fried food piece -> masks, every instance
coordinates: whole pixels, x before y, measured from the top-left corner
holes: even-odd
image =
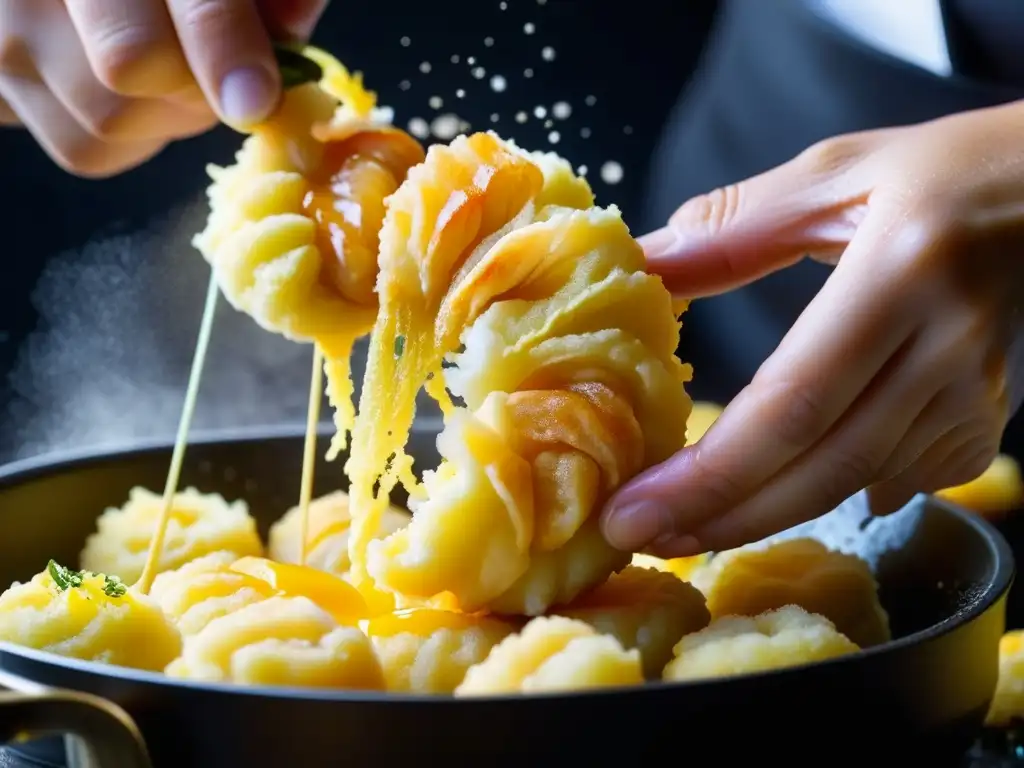
[[[691,413],[687,423],[687,444],[692,444],[698,442],[710,428],[724,410],[722,406],[714,403],[697,401],[693,405]]]
[[[366,632],[371,639],[384,671],[388,691],[428,694],[451,694],[462,681],[470,667],[483,661],[494,646],[517,629],[516,624],[495,617],[424,608],[415,608],[398,611],[371,619],[366,625]]]
[[[616,210],[595,208],[590,188],[557,156],[527,153],[492,134],[479,133],[433,148],[391,198],[381,235],[380,313],[373,333],[351,457],[347,466],[356,518],[349,544],[354,579],[367,578],[400,595],[421,600],[449,592],[463,611],[539,615],[555,604],[567,602],[628,564],[630,556],[613,550],[598,534],[594,515],[616,487],[683,447],[690,400],[683,387],[691,371],[675,357],[679,328],[671,297],[659,279],[644,273],[644,256]],[[442,463],[416,483],[404,448],[412,422],[416,392],[424,385],[446,411],[446,426],[438,440]],[[409,488],[414,516],[410,525],[382,540],[373,540],[390,491],[399,480]],[[456,408],[448,391],[466,404]]]
[[[136,592],[115,577],[65,568],[51,561],[47,569],[36,575],[28,583],[15,583],[0,596],[0,640],[68,657],[158,672],[179,653],[182,645],[181,636],[173,623],[152,599]]]
[[[410,167],[424,160],[424,150],[413,137],[389,124],[385,111],[376,109],[376,95],[363,88],[360,74],[350,75],[340,63],[321,53],[312,53],[325,67],[324,81],[287,90],[276,113],[252,131],[231,167],[208,169],[213,182],[208,191],[210,213],[206,228],[193,242],[212,267],[225,297],[237,309],[250,315],[262,327],[296,341],[319,343],[325,354],[328,389],[338,431],[331,454],[344,448],[354,417],[349,361],[353,343],[371,329],[378,308],[374,288],[377,275],[378,234],[385,214],[385,199],[395,191]]]
[[[707,564],[711,558],[707,555],[699,555],[688,557],[665,559],[645,554],[637,553],[632,556],[631,565],[638,567],[658,570],[672,573],[680,579],[686,582],[702,566]]]
[[[683,636],[704,628],[710,623],[710,616],[703,593],[669,572],[629,566],[600,585],[578,598],[570,605],[553,609],[559,615],[585,622],[600,633],[613,636],[626,648],[640,649],[645,677],[656,680],[672,656],[674,646]]]
[[[277,596],[253,603],[212,620],[197,633],[186,637],[181,655],[167,666],[166,672],[170,677],[211,682],[229,682],[251,685],[273,685],[370,690],[384,690],[384,680],[382,671],[369,640],[358,628],[342,626],[329,614],[307,598]]]
[[[643,683],[640,653],[635,649],[626,651],[614,637],[600,634],[584,622],[557,616],[535,618],[529,622],[519,634],[512,635],[496,645],[484,661],[470,668],[463,682],[456,690],[456,696],[472,696],[517,693],[536,693],[637,685]]]
[[[999,643],[999,669],[997,686],[992,703],[986,718],[986,725],[993,727],[1006,727],[1024,719],[1024,629],[1005,632]]]
[[[878,586],[869,565],[858,557],[829,549],[819,541],[811,538],[798,538],[767,545],[755,545],[721,553],[693,574],[693,584],[704,592],[713,620],[730,615],[753,616],[788,605],[797,605],[810,612],[826,616],[845,635],[863,648],[888,641],[891,637],[887,614],[878,599]]]
[[[340,575],[348,574],[350,566],[348,544],[351,520],[348,495],[342,491],[336,491],[311,501],[309,509],[308,547],[306,565]],[[279,520],[271,526],[268,544],[269,559],[286,563],[298,563],[301,556],[301,509],[297,506],[291,509]],[[411,515],[396,507],[390,507],[383,516],[381,536],[391,534],[408,524]]]
[[[858,647],[838,631],[828,619],[791,605],[753,617],[728,616],[714,620],[707,628],[682,638],[674,649],[674,659],[664,668],[663,679],[667,681],[682,681],[751,673],[799,665],[833,658],[857,651]]]
[[[967,483],[937,492],[937,496],[986,516],[992,516],[1014,510],[1024,504],[1024,481],[1019,464],[1013,457],[1003,454],[996,457],[987,469],[978,477]]]
[[[165,540],[160,555],[158,572],[172,570],[194,559],[219,551],[230,551],[237,557],[262,554],[262,546],[255,523],[244,500],[229,503],[219,494],[204,494],[192,487],[175,494]],[[108,508],[97,520],[97,532],[89,536],[80,557],[81,567],[91,571],[116,575],[127,583],[135,583],[142,574],[151,540],[162,512],[163,497],[139,486],[130,490],[128,502],[122,508]]]
[[[354,625],[369,615],[369,609],[358,591],[339,577],[313,568],[275,562],[261,558],[250,557],[237,559],[230,553],[215,553],[189,563],[176,570],[161,574],[155,579],[151,592],[152,596],[175,622],[185,637],[199,633],[214,620],[235,613],[248,606],[279,596],[306,597],[342,625]]]

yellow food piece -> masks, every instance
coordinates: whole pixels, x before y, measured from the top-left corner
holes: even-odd
[[[615,638],[597,633],[592,627],[581,621],[556,616],[535,618],[529,622],[519,634],[511,635],[493,648],[485,660],[469,669],[462,684],[455,690],[456,696],[473,696],[516,693],[535,693],[639,685],[643,682],[640,654],[636,649],[626,651]]]
[[[237,684],[375,690],[384,689],[383,673],[369,640],[358,628],[341,626],[326,612],[305,597],[271,597],[213,619],[197,633],[186,637],[181,655],[167,666],[166,673],[171,677],[210,682],[232,682]]]
[[[699,441],[723,412],[723,407],[714,403],[697,401],[693,405],[691,413],[687,423],[687,443],[692,444]]]
[[[106,578],[103,574],[83,573],[81,585],[61,590],[47,569],[25,583],[15,583],[0,596],[0,640],[68,657],[158,672],[179,653],[182,644],[179,631],[153,600],[128,588],[121,596],[110,596],[105,592]]]
[[[311,501],[309,508],[308,547],[306,565],[328,572],[343,575],[348,573],[350,566],[348,547],[351,520],[348,495],[340,490]],[[298,563],[301,555],[301,509],[297,506],[288,511],[283,517],[271,526],[268,542],[268,553],[270,558],[279,562]],[[410,515],[396,507],[390,507],[383,516],[381,536],[393,533],[408,524]]]
[[[751,673],[799,665],[829,659],[857,651],[857,646],[839,632],[829,620],[795,606],[787,606],[755,617],[727,616],[714,621],[707,628],[682,638],[674,649],[675,658],[666,666],[662,678],[667,681],[682,681]]]
[[[967,483],[939,491],[937,496],[981,514],[995,514],[1009,511],[1021,506],[1024,501],[1024,481],[1019,464],[1013,457],[1004,454],[996,457],[987,469],[977,478]]]
[[[440,593],[451,593],[461,610],[538,615],[596,585],[629,562],[629,556],[612,549],[597,532],[595,513],[617,486],[683,447],[690,400],[683,388],[691,373],[675,356],[679,330],[671,297],[659,279],[644,273],[645,257],[615,209],[594,208],[592,193],[566,162],[553,155],[530,154],[492,134],[479,133],[433,148],[391,198],[381,235],[379,292],[381,307],[373,333],[348,470],[355,518],[349,547],[354,580],[368,580],[407,598],[427,600]],[[419,388],[425,387],[446,413],[445,429],[437,440],[443,462],[416,483],[405,450]],[[400,481],[409,488],[414,516],[410,525],[381,540],[374,540],[391,489]],[[456,408],[445,389],[466,403]]]
[[[687,581],[698,568],[706,564],[710,558],[705,554],[688,557],[665,559],[641,553],[637,553],[632,556],[631,565],[638,567],[647,568],[672,573],[682,580]]]
[[[461,682],[470,667],[483,661],[493,647],[517,629],[514,624],[491,617],[424,608],[399,611],[372,619],[366,625],[366,632],[371,639],[383,669],[388,691],[428,694],[451,694]]]
[[[244,501],[228,502],[218,494],[204,494],[192,487],[175,494],[165,540],[160,555],[158,572],[174,569],[194,559],[217,551],[231,551],[238,557],[263,554],[255,523]],[[81,567],[94,572],[114,574],[129,584],[136,582],[142,573],[150,544],[163,508],[163,497],[140,486],[130,490],[128,502],[122,508],[108,508],[97,520],[97,532],[89,536],[80,557]]]
[[[704,596],[699,590],[668,572],[631,566],[611,576],[608,581],[576,599],[571,605],[554,609],[558,615],[583,621],[602,634],[614,636],[625,648],[636,648],[640,650],[645,677],[656,680],[672,656],[674,647],[681,637],[706,627],[711,620]]]
[[[178,570],[160,574],[154,582],[151,594],[167,614],[174,619],[185,636],[197,634],[214,620],[237,612],[243,608],[279,596],[302,597],[310,600],[340,625],[354,625],[368,616],[370,612],[363,597],[356,589],[337,576],[308,567],[279,563],[255,557],[236,559],[229,553],[216,553],[187,564]]]
[[[225,297],[237,309],[250,315],[261,327],[297,341],[318,343],[325,353],[329,395],[338,432],[331,454],[344,448],[354,417],[349,361],[353,343],[371,329],[378,308],[374,288],[377,275],[378,235],[385,211],[384,200],[396,190],[409,168],[424,159],[423,149],[410,135],[389,125],[381,110],[375,110],[375,97],[338,62],[320,51],[309,52],[325,65],[324,81],[287,90],[278,111],[262,124],[255,127],[230,167],[208,169],[213,182],[208,191],[210,213],[206,228],[193,243],[211,265]]]
[[[993,727],[1006,727],[1020,720],[1024,720],[1024,630],[1014,630],[1004,634],[999,643],[999,670],[997,686],[986,720],[986,725]]]
[[[788,605],[797,605],[809,612],[826,616],[845,635],[861,647],[868,647],[890,640],[888,616],[878,600],[878,586],[869,565],[858,557],[829,549],[816,539],[800,538],[778,542],[769,546],[755,545],[721,553],[693,574],[693,584],[704,592],[713,620],[730,615],[753,616]]]

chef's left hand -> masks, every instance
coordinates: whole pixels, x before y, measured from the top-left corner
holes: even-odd
[[[602,517],[605,535],[614,546],[674,557],[737,547],[824,514],[858,491],[869,487],[874,513],[887,513],[902,507],[913,495],[963,483],[980,474],[995,456],[1013,404],[1016,344],[1024,338],[1018,323],[1024,284],[1024,102],[909,126],[843,136],[823,141],[777,169],[686,202],[665,227],[641,239],[650,267],[677,296],[701,297],[732,290],[807,257],[836,265],[827,282],[774,352],[702,440],[626,484],[610,501]]]

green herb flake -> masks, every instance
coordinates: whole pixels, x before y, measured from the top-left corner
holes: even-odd
[[[299,50],[285,44],[275,44],[274,50],[282,82],[282,87],[286,90],[310,83],[318,83],[323,77],[323,70],[319,64],[303,55]]]
[[[405,336],[397,336],[394,343],[394,354],[396,358],[401,358],[404,352],[405,340]]]
[[[82,572],[73,570],[60,565],[55,561],[51,559],[48,564],[47,569],[52,579],[60,591],[64,591],[71,588],[81,587],[83,583],[84,577]]]
[[[127,586],[116,576],[106,575],[104,578],[104,593],[109,597],[116,598],[124,596],[127,591]]]

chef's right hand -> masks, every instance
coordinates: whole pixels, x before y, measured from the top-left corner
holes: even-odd
[[[108,177],[141,164],[173,141],[202,133],[220,121],[241,128],[260,121],[274,109],[280,96],[280,79],[270,41],[274,39],[307,39],[328,0],[0,0],[0,125],[20,125],[27,129],[56,163],[77,176]]]

